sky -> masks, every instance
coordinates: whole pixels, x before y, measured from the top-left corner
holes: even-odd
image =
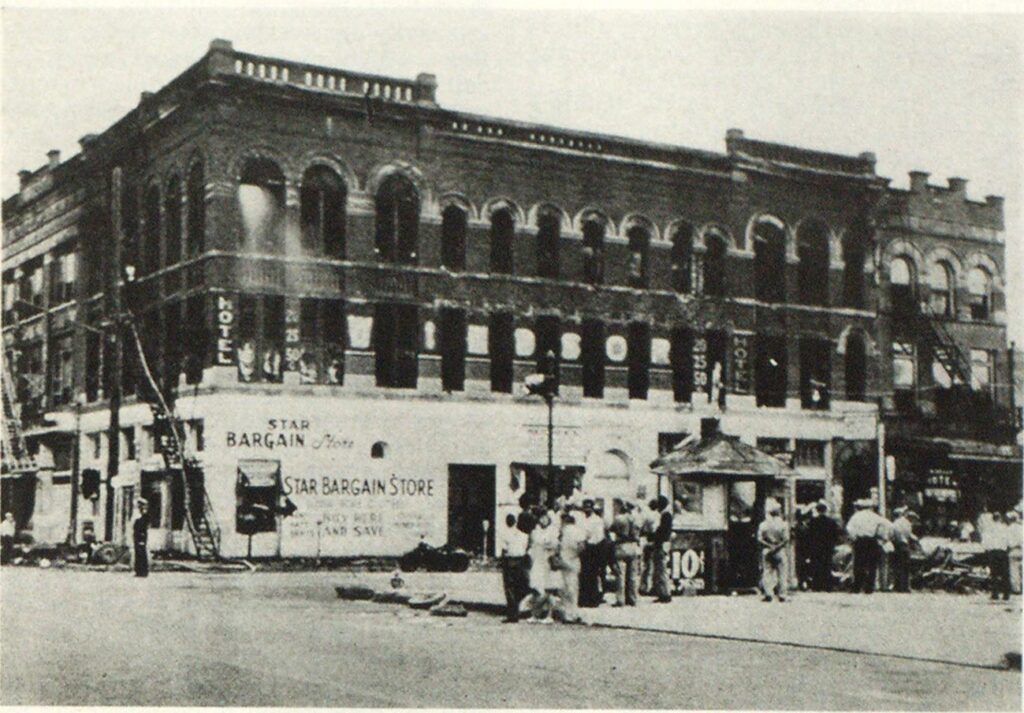
[[[317,9],[311,6],[276,9],[201,6],[177,10],[4,8],[2,12],[2,165],[0,183],[5,198],[17,191],[17,170],[42,166],[47,150],[58,148],[65,159],[77,152],[80,136],[103,131],[137,104],[141,91],[155,91],[200,58],[213,38],[231,39],[237,50],[411,79],[423,70],[438,75],[438,103],[449,108],[723,152],[726,129],[743,128],[747,137],[848,154],[874,151],[879,173],[905,189],[908,170],[927,170],[940,186],[952,175],[968,178],[968,197],[1006,196],[1010,338],[1024,344],[1024,304],[1024,168],[1024,14],[976,14],[832,12],[674,11],[663,8],[587,10],[558,5],[554,10],[471,9],[414,4],[406,7]]]

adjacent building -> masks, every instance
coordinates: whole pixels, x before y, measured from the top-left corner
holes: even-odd
[[[123,540],[138,495],[151,500],[151,542],[161,549],[195,551],[194,521],[206,521],[223,554],[284,557],[394,555],[425,539],[493,553],[495,524],[526,499],[582,490],[601,498],[653,496],[659,486],[647,464],[715,416],[723,431],[788,459],[798,474],[786,496],[790,506],[826,498],[841,512],[855,496],[878,495],[880,446],[896,448],[891,497],[929,496],[931,470],[904,464],[935,443],[934,423],[946,405],[930,385],[929,345],[896,316],[905,259],[911,285],[939,284],[930,265],[950,265],[948,329],[965,355],[986,350],[988,372],[948,394],[1012,412],[1007,385],[1001,200],[969,201],[960,182],[940,190],[917,180],[909,193],[889,189],[870,153],[849,157],[756,140],[730,129],[723,154],[473,115],[438,106],[433,75],[404,80],[250,55],[216,39],[206,56],[103,133],[82,138],[80,154],[21,174],[21,191],[4,202],[3,277],[5,399],[15,417],[5,434],[4,504],[39,541],[87,535]],[[180,419],[187,478],[168,466],[153,382]],[[553,411],[553,469],[548,470],[547,408],[521,386],[538,369],[557,373],[559,392]],[[756,516],[754,495],[738,487],[724,498],[694,501],[716,518],[739,523]],[[1019,471],[1020,451],[1011,428],[985,430],[975,441]],[[1010,499],[1020,497],[1019,477],[991,469]],[[970,281],[977,267],[987,274],[984,310]],[[915,358],[909,397],[904,355],[909,340]],[[963,478],[959,505],[977,481]],[[942,457],[955,460],[962,451],[950,444]]]

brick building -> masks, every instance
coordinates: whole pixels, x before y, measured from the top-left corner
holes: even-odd
[[[492,549],[494,527],[523,495],[581,489],[601,497],[652,495],[658,486],[646,464],[714,414],[725,432],[789,458],[799,475],[786,494],[788,506],[827,497],[839,508],[877,484],[879,399],[893,412],[890,301],[875,268],[880,254],[889,266],[898,240],[916,246],[938,229],[915,218],[916,195],[890,191],[871,154],[849,157],[754,140],[730,129],[723,154],[472,115],[439,107],[433,75],[401,80],[244,54],[218,39],[201,60],[100,135],[84,136],[79,155],[21,174],[21,191],[4,202],[4,379],[21,411],[20,433],[10,434],[35,461],[3,478],[5,499],[39,540],[64,540],[70,525],[120,540],[140,493],[152,502],[152,541],[161,549],[194,550],[193,522],[207,519],[224,555],[341,556],[397,554],[421,539]],[[146,365],[181,421],[188,479],[169,471]],[[546,407],[521,389],[524,378],[539,369],[557,370],[560,389],[554,412],[554,473],[546,473]],[[969,203],[949,219],[996,234],[1002,206]],[[725,523],[751,513],[753,498],[738,490],[721,503],[703,503]],[[1002,248],[989,240],[990,316],[999,317]],[[1004,329],[987,319],[964,327],[994,352],[1004,348]],[[146,363],[139,360],[130,323],[135,325]],[[992,381],[1006,364],[995,356]]]

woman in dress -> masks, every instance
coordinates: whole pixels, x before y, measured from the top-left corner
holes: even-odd
[[[561,514],[562,527],[558,550],[563,568],[560,573],[562,577],[562,585],[559,592],[560,605],[563,621],[567,623],[575,623],[580,621],[577,609],[579,591],[580,555],[584,548],[586,540],[586,534],[576,523],[574,516],[567,510]]]
[[[551,513],[545,512],[539,516],[536,526],[529,535],[528,554],[531,562],[529,576],[530,585],[533,595],[531,606],[532,616],[530,621],[551,623],[550,615],[552,608],[552,593],[558,591],[562,585],[561,573],[551,567],[551,556],[558,552],[559,542],[558,528],[552,525]]]

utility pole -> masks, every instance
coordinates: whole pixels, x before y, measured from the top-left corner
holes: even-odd
[[[108,281],[110,296],[111,331],[106,345],[109,350],[111,368],[108,370],[109,408],[108,445],[105,492],[104,523],[104,540],[111,542],[114,538],[114,520],[115,492],[112,480],[118,475],[120,456],[120,411],[123,370],[121,303],[123,225],[121,220],[122,170],[118,167],[113,169],[111,176],[110,216],[113,238],[112,253],[113,279]]]
[[[68,542],[71,546],[77,544],[78,509],[80,492],[80,435],[81,405],[76,397],[74,404],[75,416],[75,428],[73,436],[71,458],[71,484],[70,518],[69,527]]]

